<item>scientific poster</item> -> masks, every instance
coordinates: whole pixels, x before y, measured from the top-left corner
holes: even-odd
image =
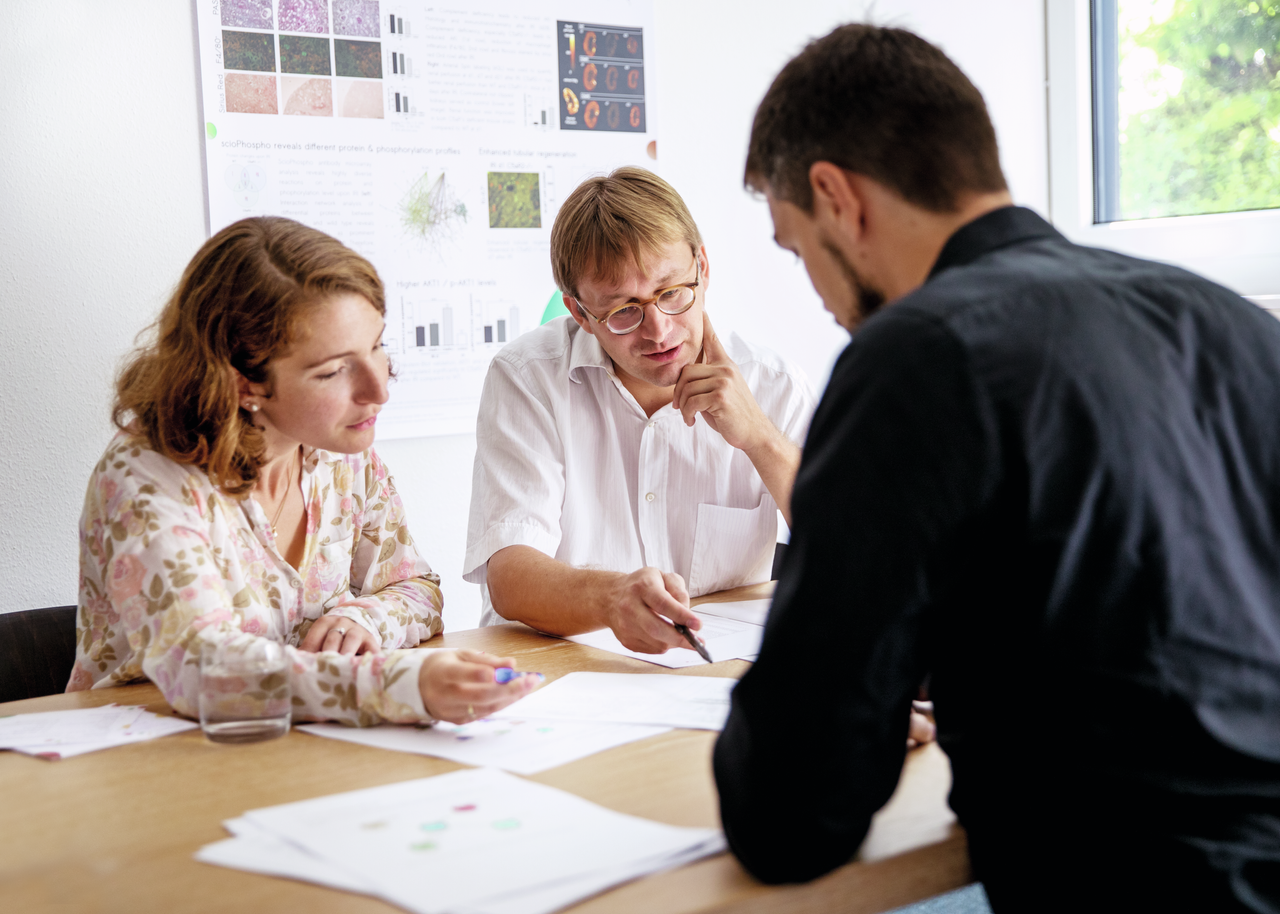
[[[382,0],[198,0],[198,34],[206,139],[206,171],[211,233],[250,215],[284,215],[330,233],[374,262],[387,287],[387,345],[399,374],[378,425],[380,439],[472,432],[485,371],[497,351],[553,314],[562,313],[549,266],[549,230],[562,200],[583,178],[627,164],[654,166],[652,0],[458,0],[452,7]]]

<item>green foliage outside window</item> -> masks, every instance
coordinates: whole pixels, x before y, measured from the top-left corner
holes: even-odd
[[[1280,0],[1119,0],[1120,77],[1120,208],[1123,219],[1280,208]]]

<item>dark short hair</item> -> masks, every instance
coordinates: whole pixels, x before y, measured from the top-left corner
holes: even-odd
[[[965,192],[993,192],[1008,189],[1001,169],[995,133],[980,92],[941,50],[908,30],[849,23],[812,42],[778,74],[758,108],[751,131],[744,184],[810,211],[814,201],[808,173],[814,161],[828,161],[848,171],[865,175],[899,193],[906,201],[934,212],[953,212]]]

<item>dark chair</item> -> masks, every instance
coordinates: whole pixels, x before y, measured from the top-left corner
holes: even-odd
[[[771,573],[771,580],[778,580],[783,561],[787,547],[787,544],[779,542],[775,546],[775,552],[772,564]]]
[[[64,692],[75,660],[77,606],[62,606],[0,614],[0,703]]]

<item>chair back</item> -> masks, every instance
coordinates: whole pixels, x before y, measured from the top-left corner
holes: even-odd
[[[771,571],[771,580],[778,581],[787,548],[787,543],[778,542],[775,546],[775,551]]]
[[[77,606],[61,606],[9,613],[0,613],[0,703],[64,692],[68,681],[75,658]]]

